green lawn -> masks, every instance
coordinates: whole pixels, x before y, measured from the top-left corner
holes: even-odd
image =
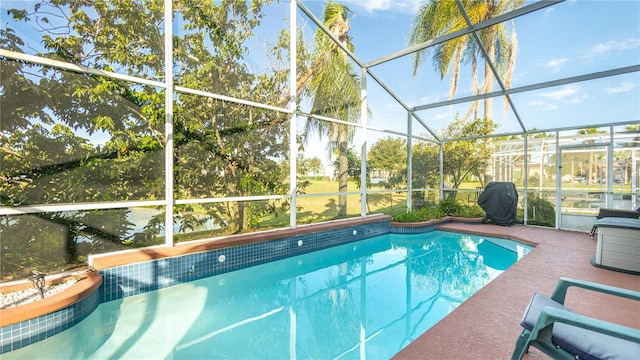
[[[338,192],[338,181],[320,180],[310,180],[309,184],[304,190],[305,194],[297,199],[297,224],[307,224],[338,219],[338,195],[329,196],[323,195],[314,196],[314,194],[324,194]],[[381,213],[391,215],[405,213],[407,209],[406,204],[407,192],[394,192],[392,193],[368,194],[366,208],[367,214]],[[253,231],[267,229],[288,227],[290,225],[289,218],[289,212],[278,209],[276,213],[266,215],[253,224]],[[457,195],[457,200],[461,203],[467,205],[475,205],[479,193],[476,189],[480,187],[480,182],[464,182],[460,185]],[[347,208],[347,217],[358,217],[361,213],[361,197],[359,193],[354,195],[348,195]],[[588,186],[582,184],[581,190],[586,192],[599,191],[601,186],[596,184]],[[426,202],[437,202],[438,191],[430,191],[426,196]],[[554,184],[544,184],[543,193],[550,192],[555,192]],[[350,181],[348,185],[348,192],[359,192],[355,182]],[[188,238],[202,236],[195,233],[188,235],[180,235]],[[569,187],[573,184],[563,184],[563,190],[574,190]],[[374,185],[369,191],[383,190],[385,189]],[[214,232],[224,233],[223,228]],[[615,190],[619,189],[620,185],[616,184]],[[531,191],[537,191],[534,186]]]
[[[298,197],[298,209],[297,224],[306,224],[338,219],[337,210],[338,196],[309,196],[315,194],[324,194],[338,191],[338,185],[337,181],[319,180],[311,180],[309,184],[305,189],[305,197]],[[406,192],[397,192],[390,194],[367,194],[367,214],[380,213],[394,215],[406,212]],[[457,200],[461,203],[467,205],[475,205],[479,194],[477,190],[481,185],[477,182],[464,182],[460,185],[457,195]],[[277,217],[273,215],[266,216],[260,220],[259,227],[264,228],[285,227],[289,225],[289,213],[278,213]],[[347,217],[356,217],[361,215],[361,195],[349,195],[347,205]],[[595,192],[601,190],[601,186],[597,184],[586,186],[586,184],[577,184],[575,188],[572,183],[563,184],[563,190],[570,191],[580,190],[586,192]],[[555,183],[545,183],[542,192],[555,192]],[[427,201],[436,202],[438,194],[436,190],[427,195]],[[354,192],[359,190],[351,180],[348,185],[348,191]],[[385,189],[374,185],[369,191],[382,190]],[[621,186],[616,184],[613,190],[618,190]],[[538,191],[536,187],[531,187],[530,191]]]
[[[297,217],[297,223],[302,224],[313,223],[335,219],[338,219],[338,195],[328,196],[323,195],[317,196],[313,196],[313,194],[324,194],[338,191],[338,183],[335,181],[319,180],[312,180],[309,185],[305,188],[305,196],[297,198],[297,203],[298,208]],[[399,192],[391,194],[369,194],[367,201],[367,213],[375,213],[394,214],[406,212],[406,193]],[[265,216],[260,222],[260,227],[275,227],[288,225],[289,214],[280,212],[276,215]],[[358,193],[357,195],[348,195],[347,204],[347,217],[355,217],[360,216],[361,210],[361,197]],[[358,191],[357,187],[352,181],[348,185],[348,191]],[[372,190],[384,190],[381,188],[372,186]]]
[[[301,224],[310,223],[329,220],[337,218],[337,209],[338,195],[334,196],[320,196],[304,197],[298,198],[298,206],[303,207],[298,213],[297,222]],[[368,194],[367,199],[367,213],[382,213],[392,215],[406,212],[406,204],[407,196],[406,192],[396,192],[389,194]],[[309,185],[305,189],[305,195],[322,194],[336,192],[339,184],[335,181],[321,180],[311,180]],[[458,201],[465,203],[475,203],[476,195],[476,188],[480,186],[480,182],[463,182],[460,187],[461,191],[458,194]],[[361,211],[361,202],[360,195],[349,195],[347,205],[348,217],[359,216]],[[353,180],[348,183],[348,191],[359,191]],[[433,192],[427,200],[436,201],[437,192]],[[385,190],[384,188],[376,186],[372,186],[368,191]],[[261,223],[266,225],[276,219],[265,218]]]

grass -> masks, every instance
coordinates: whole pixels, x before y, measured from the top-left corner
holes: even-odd
[[[337,212],[338,196],[311,196],[315,194],[322,194],[336,192],[339,184],[335,181],[321,180],[311,180],[309,184],[305,189],[305,196],[297,199],[299,209],[297,220],[298,225],[338,219]],[[407,213],[407,194],[405,190],[389,193],[373,193],[367,194],[366,214],[381,213],[394,216]],[[465,182],[460,185],[461,191],[458,192],[458,200],[462,203],[468,205],[474,205],[477,197],[476,188],[480,186],[480,182]],[[349,195],[347,203],[347,217],[355,217],[361,214],[361,195]],[[260,226],[269,228],[283,225],[279,220],[288,219],[288,214],[281,213],[277,216],[271,215],[265,217],[260,220]],[[348,192],[360,191],[351,180],[348,185]],[[386,190],[375,185],[368,189],[369,191]],[[431,195],[437,195],[433,191]]]
[[[335,181],[319,180],[311,180],[309,185],[305,189],[305,195],[297,199],[298,212],[297,213],[297,224],[306,224],[338,219],[338,195],[332,195],[328,196],[324,195],[313,196],[313,194],[324,194],[338,191],[338,183]],[[393,215],[406,212],[406,202],[407,196],[406,192],[397,192],[390,194],[368,194],[367,199],[366,211],[368,214],[377,213],[381,213]],[[270,228],[284,226],[288,226],[289,213],[279,211],[275,214],[271,214],[262,218],[259,222],[260,228]],[[355,217],[360,216],[361,210],[361,195],[347,195],[347,217]],[[356,185],[352,181],[348,185],[348,191],[352,192],[359,191]],[[385,189],[373,186],[370,190],[383,190]]]
[[[314,196],[314,194],[324,194],[338,192],[338,181],[320,180],[309,180],[309,184],[305,189],[305,194],[297,199],[297,224],[308,224],[344,218],[357,217],[361,215],[361,194],[348,195],[347,206],[347,215],[343,217],[338,217],[338,195],[322,195]],[[369,193],[367,197],[366,214],[382,213],[393,216],[407,213],[406,201],[408,193],[401,191],[389,193]],[[269,214],[260,218],[248,232],[268,229],[288,227],[290,223],[290,213],[279,209],[274,213]],[[471,206],[475,205],[479,194],[476,189],[481,186],[479,182],[463,182],[459,187],[457,199],[462,205]],[[202,238],[204,234],[197,232],[191,232],[186,234],[177,234],[178,241],[184,241]],[[588,186],[581,184],[575,184],[583,191],[600,191],[600,185],[594,184]],[[425,200],[433,203],[437,202],[437,191],[431,191]],[[542,192],[555,192],[555,184],[545,183]],[[348,192],[359,192],[358,186],[351,180],[348,184]],[[208,236],[224,234],[224,228],[219,230],[205,232]],[[563,190],[569,191],[576,190],[571,183],[563,184]],[[386,190],[374,185],[368,191]],[[536,191],[534,186],[531,190]]]

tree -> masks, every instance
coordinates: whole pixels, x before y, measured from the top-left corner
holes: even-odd
[[[323,169],[323,165],[322,160],[318,157],[312,157],[314,158],[307,159],[308,170],[314,175],[312,176],[317,176],[322,173]]]
[[[402,183],[406,183],[407,163],[407,147],[406,140],[402,138],[385,137],[373,144],[368,154],[368,163],[372,169],[384,171],[385,176],[385,180],[384,184],[386,188],[391,189],[395,188]],[[392,191],[389,195],[391,206],[393,206]]]
[[[600,182],[601,179],[599,179],[601,172],[605,170],[601,168],[596,161],[596,155],[593,151],[589,151],[587,163],[587,185],[594,183]],[[578,135],[595,135],[604,133],[604,131],[597,128],[587,128],[576,131]],[[583,142],[586,144],[593,144],[595,141],[592,139],[588,139]]]
[[[632,133],[636,133],[640,132],[640,124],[631,124],[633,125],[628,125],[625,127],[625,131],[628,132]]]
[[[347,173],[349,178],[352,180],[359,190],[361,186],[361,165],[362,163],[360,157],[352,147],[348,151],[348,168]],[[366,186],[369,187],[371,186],[370,178],[369,175],[371,170],[369,162],[367,163],[366,174]],[[339,161],[337,158],[333,163],[335,174],[337,178],[337,176]]]
[[[439,149],[436,144],[427,142],[419,142],[412,145],[412,189],[423,189],[434,188],[439,185]],[[425,191],[414,191],[412,199],[412,207],[417,210],[425,205]]]
[[[483,187],[484,185],[484,175],[488,167],[491,163],[492,157],[496,147],[495,140],[487,136],[494,132],[498,125],[489,119],[478,119],[471,121],[467,121],[456,117],[455,121],[448,125],[441,137],[444,139],[457,139],[465,137],[471,138],[478,137],[474,139],[466,140],[444,141],[443,146],[444,160],[443,167],[445,176],[452,181],[453,197],[457,193],[457,189],[464,180],[470,175],[476,175],[480,180]]]
[[[387,182],[390,177],[401,175],[404,171],[406,178],[407,148],[406,140],[402,138],[385,137],[385,138],[379,140],[371,146],[368,155],[368,160],[372,169],[385,171]]]
[[[127,200],[154,199],[162,192],[161,188],[151,186],[163,173],[161,132],[164,116],[155,117],[162,112],[163,96],[150,87],[140,86],[135,89],[125,82],[94,75],[77,73],[24,62],[3,59],[1,68],[0,103],[1,144],[0,194],[2,205],[11,206]],[[123,247],[121,241],[126,233],[132,230],[132,224],[127,220],[130,209],[101,209],[84,211],[63,211],[7,216],[2,223],[3,258],[12,259],[2,262],[2,277],[29,274],[34,267],[42,271],[63,269],[83,262],[90,249],[110,251]],[[86,13],[92,13],[78,1],[59,1],[55,3],[28,3],[33,9],[20,8],[7,10],[12,16],[4,30],[0,31],[0,43],[3,48],[21,52],[32,51],[11,27],[21,22],[31,24],[42,36],[42,47],[36,50],[45,57],[111,71],[117,62],[112,51],[127,42],[128,31],[137,32],[138,23],[105,30],[118,12],[106,6],[98,12],[103,20],[100,26]],[[118,69],[123,72],[150,71],[158,62],[137,52],[139,44],[119,56],[127,60],[139,58],[139,66],[121,63]],[[162,9],[155,3],[138,9],[138,4],[130,3],[128,9],[152,14]],[[146,39],[152,39],[160,28],[151,15]],[[96,144],[94,138],[109,135],[103,144]],[[107,50],[103,43],[107,36],[113,40]],[[74,16],[64,16],[70,9],[74,9]]]
[[[164,177],[166,171],[173,171],[175,198],[192,199],[287,193],[289,175],[281,171],[280,163],[288,157],[287,116],[276,112],[180,92],[174,94],[174,169],[164,169],[166,141],[165,127],[164,91],[153,86],[92,74],[71,72],[26,62],[2,59],[1,73],[0,152],[2,159],[0,197],[4,206],[113,201],[153,200],[165,198]],[[44,0],[7,10],[13,17],[0,32],[0,47],[28,54],[24,40],[17,36],[12,26],[33,26],[42,37],[40,55],[69,63],[151,79],[164,78],[163,2],[158,0],[124,1]],[[268,103],[287,94],[287,75],[279,61],[287,62],[288,38],[284,29],[266,55],[275,62],[262,74],[253,73],[244,58],[254,28],[260,24],[263,6],[270,1],[234,2],[209,2],[180,0],[174,2],[174,14],[181,19],[174,38],[174,82],[184,87]],[[41,266],[58,267],[81,261],[86,252],[158,243],[158,236],[164,227],[164,208],[140,230],[129,222],[130,208],[64,212],[47,212],[31,215],[8,216],[2,219],[3,258],[16,258],[14,263],[2,261],[2,275]],[[175,220],[180,229],[192,229],[209,219],[230,233],[245,231],[267,212],[275,210],[275,202],[231,202],[176,206]],[[51,265],[47,256],[25,258],[24,246],[42,249],[64,249],[62,259]],[[84,251],[84,244],[91,244],[91,250]]]
[[[423,49],[413,54],[413,70],[415,75],[429,53],[431,53],[432,61],[442,80],[451,69],[449,99],[453,98],[457,90],[462,63],[471,63],[473,93],[478,95],[477,66],[478,58],[483,56],[480,45],[472,35],[465,35],[437,45],[432,49]],[[488,58],[485,62],[484,77],[481,89],[482,93],[492,92],[494,76],[489,65],[489,60],[493,63],[497,71],[503,78],[504,84],[508,89],[511,85],[511,79],[515,65],[515,58],[517,51],[517,38],[513,22],[509,30],[504,22],[490,27],[482,29],[477,32],[481,42],[487,52]],[[458,2],[449,0],[432,0],[422,4],[413,20],[409,40],[410,45],[418,44],[452,32],[468,28],[467,24],[458,7]],[[472,23],[476,24],[520,7],[525,0],[462,0],[461,3]],[[492,99],[487,97],[484,101],[484,118],[493,118]],[[477,119],[477,101],[475,101],[465,117],[472,116]]]
[[[360,114],[361,101],[360,96],[361,85],[359,77],[353,70],[347,54],[322,29],[318,29],[314,37],[314,47],[308,81],[305,91],[312,99],[312,105],[311,114],[320,115],[351,122],[357,121]],[[320,136],[328,136],[330,153],[335,151],[337,155],[338,168],[338,191],[342,193],[347,192],[349,140],[353,137],[353,129],[346,125],[309,118],[306,124],[306,132],[317,131]],[[352,12],[345,6],[328,0],[323,7],[324,24],[338,41],[350,51],[353,51],[354,47],[348,34],[350,28],[348,15]],[[347,215],[347,195],[340,193],[338,203],[338,217]]]
[[[443,176],[447,181],[451,181],[453,189],[449,196],[456,197],[458,186],[471,175],[478,176],[483,187],[485,181],[484,176],[492,161],[493,155],[496,150],[496,139],[488,136],[498,127],[491,119],[466,120],[457,116],[455,120],[439,133],[439,137],[444,140],[442,147],[444,155]],[[439,158],[440,150],[438,144],[429,142],[418,142],[412,146],[412,188],[416,189],[437,187],[439,180]],[[419,191],[414,194],[414,204],[416,208],[421,207],[425,200],[423,191]],[[464,137],[473,138],[468,140],[450,140]]]
[[[278,112],[185,94],[180,94],[176,111],[176,141],[179,194],[180,198],[237,197],[268,194],[285,194],[288,190],[288,174],[281,172],[280,162],[288,157],[289,135],[287,129],[288,116]],[[282,32],[277,43],[268,49],[268,58],[275,59],[271,69],[262,74],[253,74],[245,59],[248,49],[246,43],[253,35],[253,29],[258,26],[263,15],[261,8],[267,1],[255,1],[251,3],[237,2],[208,3],[204,6],[192,6],[188,1],[176,8],[188,22],[175,51],[179,56],[176,62],[183,71],[177,74],[178,83],[193,88],[269,104],[286,94],[287,76],[280,61],[287,61],[288,37]],[[202,205],[207,215],[228,232],[242,232],[249,228],[254,221],[267,213],[275,211],[275,203],[234,201],[227,203],[212,203]]]
[[[310,169],[309,168],[309,159],[305,158],[303,154],[298,154],[296,160],[296,170],[297,174],[302,175],[307,175]]]
[[[640,148],[640,123],[638,124],[627,125],[625,128],[625,133],[629,134],[629,136],[634,135],[629,141],[621,144],[625,149],[619,152],[617,156],[618,156],[620,162],[621,172],[621,177],[622,183],[627,184],[631,183],[632,179],[632,172],[633,168],[632,163],[633,159],[633,155],[636,151],[632,148]]]

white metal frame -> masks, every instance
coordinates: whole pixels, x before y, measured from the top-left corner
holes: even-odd
[[[536,132],[556,131],[582,128],[572,127],[530,131],[526,128],[510,98],[512,94],[617,75],[640,72],[640,64],[514,88],[506,88],[497,75],[500,91],[410,107],[375,74],[375,66],[458,37],[469,35],[476,37],[479,30],[537,11],[558,3],[563,0],[540,1],[480,23],[472,25],[459,0],[458,4],[467,22],[467,28],[419,44],[365,63],[343,46],[335,41],[362,70],[362,108],[360,122],[355,123],[295,111],[298,100],[296,96],[296,37],[291,35],[289,45],[292,56],[290,60],[290,101],[285,109],[255,102],[178,86],[173,83],[173,47],[172,0],[164,0],[165,29],[165,78],[163,82],[89,68],[46,58],[0,49],[0,57],[28,62],[81,73],[93,74],[152,86],[165,90],[166,121],[165,126],[167,145],[165,157],[165,199],[156,201],[131,201],[100,203],[54,204],[15,207],[0,207],[0,215],[30,214],[43,212],[83,210],[161,205],[166,207],[166,224],[173,224],[173,206],[179,204],[286,199],[291,200],[290,227],[296,228],[296,199],[313,196],[360,195],[362,199],[361,216],[366,217],[366,194],[380,191],[366,191],[367,134],[369,130],[406,137],[408,150],[408,183],[407,190],[407,206],[412,207],[412,191],[419,190],[412,187],[411,151],[414,140],[434,141],[440,144],[440,184],[439,189],[441,199],[443,195],[443,142],[461,139],[442,139],[430,128],[427,120],[421,118],[416,112],[422,110],[479,100],[490,97],[506,96],[520,125],[524,139],[525,166],[527,166],[527,146],[528,136]],[[290,183],[289,194],[277,195],[199,199],[174,199],[173,156],[173,92],[187,93],[288,114],[290,115],[290,142],[289,146],[290,166]],[[298,115],[355,127],[362,130],[359,148],[361,152],[361,190],[356,192],[304,195],[296,195],[296,158],[297,150],[296,135],[296,122]],[[367,124],[367,77],[370,77],[407,111],[407,133],[372,127]],[[330,37],[337,40],[324,25],[302,2],[291,0],[289,6],[289,34],[296,34],[298,13],[304,14]],[[165,226],[166,232],[165,246],[174,246],[172,226]],[[525,224],[527,217],[526,208],[527,180],[525,175],[524,183],[525,201]],[[594,127],[621,125],[637,121],[612,124],[588,125]],[[412,125],[413,118],[424,128],[415,130]],[[426,130],[433,139],[414,134]],[[608,156],[609,166],[613,166],[611,150]],[[634,174],[637,178],[637,165],[633,162]],[[556,143],[558,156],[562,150]],[[494,64],[490,63],[491,70],[496,72]],[[613,189],[608,188],[607,192],[612,193]],[[558,206],[557,217],[561,213]],[[613,141],[612,134],[609,149]]]

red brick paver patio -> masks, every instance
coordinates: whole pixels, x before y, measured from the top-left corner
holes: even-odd
[[[549,295],[560,277],[572,277],[640,291],[640,276],[593,267],[589,261],[596,251],[596,241],[591,239],[587,233],[554,230],[534,227],[517,226],[507,227],[483,224],[464,224],[450,223],[439,226],[440,230],[459,231],[483,235],[512,238],[537,245],[535,249],[464,303],[449,315],[395,356],[395,360],[414,359],[509,359],[520,331],[519,320],[531,296],[536,291]],[[640,329],[640,303],[579,289],[571,288],[565,304],[577,312],[604,320]],[[533,349],[525,359],[547,359],[545,355]]]

